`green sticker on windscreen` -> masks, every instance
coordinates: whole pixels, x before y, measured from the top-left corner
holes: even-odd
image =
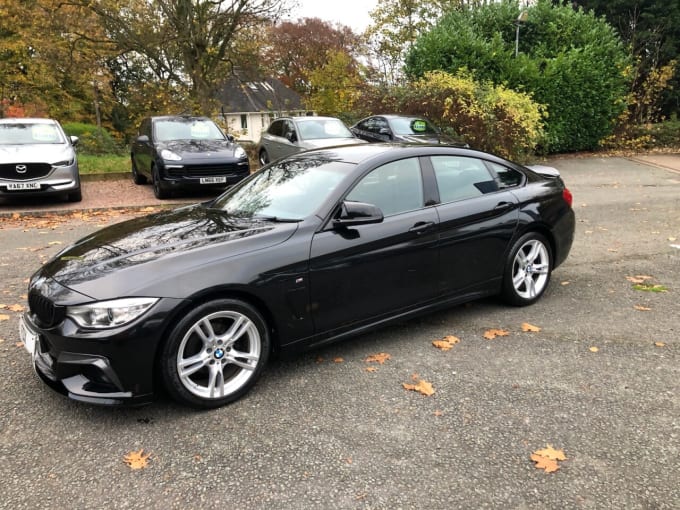
[[[423,120],[414,120],[412,123],[411,127],[414,132],[425,132],[427,129],[427,123]]]

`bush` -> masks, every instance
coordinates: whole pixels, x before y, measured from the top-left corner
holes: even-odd
[[[442,18],[432,30],[419,38],[407,57],[406,70],[410,76],[419,77],[428,71],[441,70],[454,73],[467,68],[478,81],[489,80],[512,89],[531,93],[534,100],[546,107],[548,114],[545,124],[545,152],[558,152],[594,149],[604,137],[612,133],[615,121],[626,107],[626,71],[630,63],[624,48],[611,26],[601,19],[568,6],[554,6],[546,0],[540,0],[537,5],[528,8],[528,19],[520,27],[520,53],[515,57],[516,20],[521,10],[516,2],[493,3],[476,8],[453,12]]]
[[[489,82],[477,82],[469,74],[461,73],[454,75],[439,71],[425,74],[423,78],[401,88],[376,91],[374,97],[366,99],[374,112],[396,112],[427,117],[441,127],[443,131],[467,142],[473,148],[491,152],[516,161],[527,161],[542,138],[543,108],[532,100],[529,95],[513,91],[501,86],[496,86]]]
[[[63,124],[64,131],[70,136],[77,136],[79,139],[78,148],[80,153],[85,154],[93,155],[112,154],[121,155],[125,153],[124,149],[122,148],[105,128],[99,129],[97,126],[89,124],[72,122]]]

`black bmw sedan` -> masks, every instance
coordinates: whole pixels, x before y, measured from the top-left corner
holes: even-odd
[[[444,146],[367,144],[306,151],[272,163],[211,201],[123,222],[91,234],[56,255],[30,278],[28,297],[29,309],[22,318],[19,331],[40,377],[52,387],[74,399],[98,404],[139,404],[149,402],[161,383],[177,401],[195,407],[213,408],[238,399],[256,383],[271,353],[305,349],[356,335],[392,321],[480,297],[500,294],[511,305],[528,305],[539,299],[548,286],[552,270],[567,258],[575,231],[571,195],[555,169],[544,167],[533,170],[482,152]]]

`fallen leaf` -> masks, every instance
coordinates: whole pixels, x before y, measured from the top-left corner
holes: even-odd
[[[651,308],[640,305],[634,305],[634,309],[640,311],[649,311],[653,310]]]
[[[335,357],[333,360],[334,363],[343,363],[344,361],[345,360],[341,357]]]
[[[144,454],[143,449],[138,450],[140,451],[132,451],[125,455],[123,459],[124,461],[132,470],[136,470],[146,468],[148,465],[148,460],[151,454]]]
[[[532,454],[530,458],[536,463],[535,466],[538,469],[543,469],[547,473],[551,473],[557,471],[559,468],[557,461],[540,456],[541,455]]]
[[[369,356],[365,358],[365,362],[375,362],[380,364],[384,364],[387,360],[391,359],[391,355],[387,353],[382,352],[377,354],[369,355]]]
[[[668,237],[668,239],[667,240],[672,242],[676,241],[676,237]]]
[[[540,332],[541,328],[528,323],[522,323],[521,327],[523,332]]]
[[[656,342],[653,344],[657,347],[664,347],[667,345],[663,342]]]
[[[326,360],[321,356],[318,356],[316,359],[316,363],[322,363]]]
[[[16,347],[20,348],[24,347],[24,343],[20,341],[21,342],[16,342],[15,345]]]
[[[655,284],[634,284],[633,287],[634,290],[659,293],[664,293],[668,291],[667,287],[663,285]]]
[[[10,319],[10,316],[5,314],[0,314],[0,321],[6,321]]]
[[[25,307],[21,305],[17,304],[14,304],[9,306],[8,305],[7,309],[14,312],[23,312],[25,309]]]
[[[590,351],[594,353],[599,351],[599,348],[595,346],[593,346],[589,348]]]
[[[460,340],[457,336],[449,335],[442,339],[433,341],[432,344],[437,348],[443,351],[448,351],[452,349],[454,345],[460,342]]]
[[[53,245],[60,245],[64,244],[60,241],[52,241],[48,243],[48,244],[52,246]]]
[[[369,373],[377,372],[378,370],[378,368],[373,366],[370,366],[363,369],[367,372],[371,372]]]
[[[548,444],[546,448],[539,450],[535,451],[534,454],[554,460],[567,460],[563,450],[558,450],[554,449],[552,445]]]
[[[639,284],[643,283],[647,280],[649,280],[653,278],[652,276],[642,275],[637,275],[633,276],[626,276],[626,280],[630,282],[635,284]]]
[[[443,411],[442,411],[438,409],[433,412],[434,416],[439,417],[443,415]]]
[[[509,331],[501,329],[490,329],[485,332],[483,336],[487,339],[490,340],[500,336],[507,336],[509,335]]]
[[[429,396],[434,395],[435,391],[431,383],[423,380],[419,380],[417,384],[412,384],[402,383],[403,388],[410,391],[415,391],[421,393],[422,395]]]
[[[560,284],[560,285],[565,286],[570,284],[572,282],[568,281],[562,281]]]

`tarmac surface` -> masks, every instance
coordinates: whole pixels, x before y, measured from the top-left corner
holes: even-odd
[[[140,408],[104,408],[73,402],[53,392],[38,379],[17,333],[29,275],[64,247],[124,213],[106,208],[144,208],[205,199],[185,196],[169,202],[154,199],[150,186],[136,187],[128,180],[86,182],[81,204],[0,204],[0,338],[0,509],[237,509],[326,510],[577,509],[676,510],[680,508],[680,329],[677,312],[680,287],[680,156],[658,155],[629,158],[590,155],[555,158],[543,163],[558,168],[574,197],[576,236],[569,258],[555,270],[547,293],[531,307],[509,307],[494,299],[481,300],[397,324],[288,359],[272,360],[257,385],[246,397],[226,407],[201,413],[176,405],[161,394],[153,404]],[[566,458],[552,474],[536,468],[531,456],[549,445],[564,452]],[[133,471],[124,461],[125,456],[139,451],[150,455],[147,467]],[[418,378],[431,383],[436,393],[427,397],[405,389]],[[461,340],[448,353],[435,348],[432,341],[452,334]],[[505,329],[509,335],[489,340],[483,336],[491,327]],[[383,365],[366,361],[378,352],[391,355]],[[99,208],[101,213],[86,214],[73,208]],[[536,332],[523,331],[524,322],[542,329]]]

